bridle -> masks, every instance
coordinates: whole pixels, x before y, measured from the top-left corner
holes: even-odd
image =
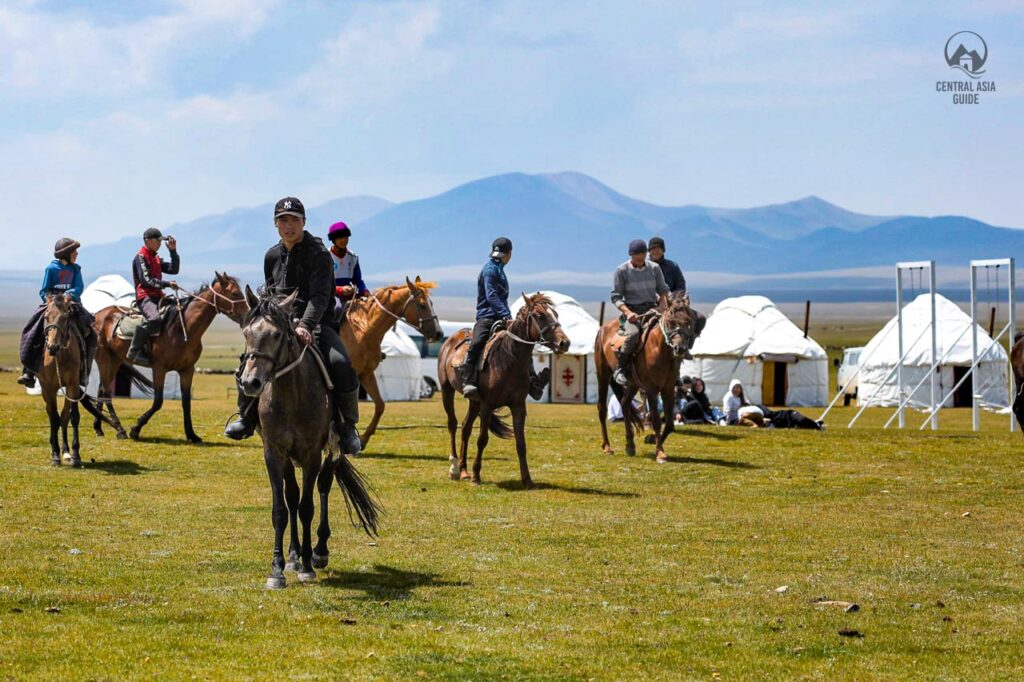
[[[244,296],[239,299],[232,299],[216,291],[211,283],[204,291],[196,292],[186,291],[189,295],[207,305],[211,306],[218,312],[230,317],[233,311],[235,303],[245,303],[247,311],[252,309],[248,301]],[[201,296],[206,291],[212,292],[215,301],[212,303]],[[218,300],[224,300],[229,306],[227,310],[222,309],[218,304]]]
[[[58,333],[58,351],[53,354],[58,382],[58,390],[63,390],[65,399],[74,403],[80,402],[83,398],[84,394],[77,398],[73,398],[68,395],[67,387],[64,384],[59,359],[62,352],[69,349],[71,338],[71,328],[68,322],[70,316],[70,312],[63,312],[59,319],[64,319],[64,324],[52,323],[45,325],[43,331],[45,339],[51,329],[56,329]],[[81,344],[79,348],[85,348]]]
[[[675,327],[669,329],[667,322],[667,318],[668,310],[659,314],[658,326],[663,336],[664,343],[671,348],[674,354],[678,352],[671,342],[671,338],[678,336],[684,336],[684,327],[686,326],[681,324]]]
[[[284,332],[285,336],[274,355],[256,350],[243,352],[239,357],[240,362],[243,366],[250,359],[264,359],[270,361],[271,365],[270,372],[270,379],[263,385],[262,390],[271,382],[289,373],[301,364],[310,345],[303,345],[297,358],[289,362],[286,357],[282,358],[286,353],[291,354],[297,338],[290,327],[286,327]],[[327,387],[328,391],[333,390],[333,383],[320,356],[314,352],[313,356],[316,360]],[[288,363],[279,369],[278,368],[283,362]],[[265,320],[270,318],[265,315],[261,315]]]
[[[421,304],[416,293],[411,292],[399,314],[395,314],[385,307],[371,290],[370,296],[374,302],[384,313],[398,321],[404,321],[418,331],[427,339],[427,333],[423,330],[424,322],[432,320],[434,322],[435,328],[440,329],[440,323],[438,317],[429,304]],[[410,324],[405,317],[410,304],[415,301],[420,322],[415,325]],[[426,316],[425,313],[431,313]]]
[[[511,331],[511,327],[514,322],[505,330],[506,334],[516,342],[532,346],[543,345],[553,352],[556,352],[556,345],[553,339],[546,338],[548,332],[561,329],[560,323],[552,313],[551,317],[551,321],[546,325],[542,327],[536,322],[535,318],[541,315],[530,309],[525,320],[527,327],[527,335],[533,324],[537,324],[539,340],[535,341],[521,338]]]

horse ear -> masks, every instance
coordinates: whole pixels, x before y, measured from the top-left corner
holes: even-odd
[[[408,287],[411,292],[416,293],[417,289],[416,287],[410,279],[409,279],[407,275],[405,279]]]
[[[259,303],[258,297],[254,293],[251,288],[247,283],[245,289],[245,298],[248,305],[251,310],[257,307]]]
[[[696,335],[699,336],[705,327],[707,321],[707,317],[698,311],[697,314],[696,331]]]
[[[521,294],[525,304],[528,308],[532,306],[532,300],[525,292],[521,292]]]
[[[293,306],[298,296],[298,289],[297,289],[283,299],[278,305],[286,314],[290,314]]]
[[[422,282],[421,278],[418,274],[415,279],[415,283],[418,285]]]

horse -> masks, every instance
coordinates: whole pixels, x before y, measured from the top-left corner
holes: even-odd
[[[186,440],[192,443],[203,442],[193,429],[191,413],[191,390],[195,366],[202,352],[202,337],[218,312],[224,314],[237,324],[241,325],[247,305],[238,281],[226,274],[215,272],[215,278],[210,285],[205,285],[188,300],[183,311],[156,336],[152,337],[152,349],[150,365],[152,371],[153,401],[151,407],[139,417],[130,431],[131,439],[138,439],[142,429],[162,406],[164,382],[167,372],[175,371],[179,374],[182,396],[181,400]],[[100,372],[99,401],[108,409],[119,439],[128,437],[113,407],[111,391],[115,378],[122,364],[129,364],[126,357],[131,341],[119,338],[115,332],[118,323],[124,312],[119,306],[110,306],[98,312],[94,326],[101,342],[96,357]],[[97,435],[104,435],[97,420],[93,425]]]
[[[1010,361],[1014,376],[1016,392],[1012,406],[1012,411],[1024,435],[1024,332],[1021,332],[1016,335],[1010,354]]]
[[[258,398],[259,432],[264,444],[264,456],[272,493],[272,519],[275,536],[271,568],[266,584],[268,590],[286,587],[285,570],[296,570],[299,582],[316,581],[315,568],[325,568],[328,561],[327,540],[331,534],[327,515],[329,494],[333,475],[344,492],[350,513],[354,510],[363,529],[372,536],[377,534],[379,508],[362,477],[342,453],[335,461],[333,450],[341,451],[330,424],[334,411],[329,396],[329,377],[315,350],[301,344],[292,327],[291,314],[297,291],[279,301],[270,295],[258,299],[247,285],[245,295],[251,309],[244,321],[242,332],[246,344],[238,385],[245,395]],[[311,546],[311,524],[314,513],[312,494],[314,481],[320,494],[321,516],[316,549]],[[290,516],[291,528],[288,563],[283,554],[283,535]],[[296,465],[302,470],[301,498],[296,478]],[[331,438],[331,450],[324,462],[321,454]],[[300,544],[297,525],[302,520],[302,539]]]
[[[80,416],[79,403],[98,419],[103,417],[90,396],[86,395],[80,385],[81,365],[84,359],[84,342],[77,330],[73,330],[70,317],[73,298],[68,294],[60,293],[47,295],[44,317],[45,352],[38,378],[49,419],[50,431],[51,463],[55,466],[62,465],[62,458],[74,468],[81,467],[79,431]],[[64,403],[60,411],[57,406],[58,393],[64,390]],[[72,441],[69,449],[67,428],[70,421],[72,429]],[[58,429],[61,435],[61,443],[58,442]]]
[[[598,381],[598,410],[601,429],[603,453],[612,454],[607,428],[607,398],[610,384],[622,408],[626,432],[626,454],[635,456],[634,428],[643,430],[643,421],[632,405],[633,398],[640,388],[644,391],[648,404],[648,413],[651,417],[653,436],[646,440],[655,444],[657,463],[668,462],[663,443],[674,430],[673,410],[675,389],[681,360],[689,355],[690,348],[703,329],[706,319],[702,314],[691,308],[689,296],[677,291],[669,296],[667,309],[661,313],[651,312],[642,316],[648,326],[633,363],[628,386],[622,387],[611,378],[617,363],[615,353],[619,328],[618,320],[611,320],[600,329],[595,342],[595,368]],[[662,432],[657,407],[658,395],[663,401],[665,424]]]
[[[385,334],[397,321],[402,320],[419,330],[427,341],[435,341],[443,335],[429,295],[429,290],[437,286],[431,282],[423,282],[417,275],[415,283],[406,278],[405,284],[387,286],[373,290],[368,297],[352,301],[347,310],[345,319],[340,328],[339,334],[349,354],[352,365],[357,374],[360,383],[374,403],[374,416],[360,437],[364,449],[374,433],[386,408],[374,372],[382,360],[381,343]]]
[[[542,345],[559,354],[568,351],[570,341],[561,328],[553,302],[540,292],[532,296],[523,295],[525,303],[505,332],[496,332],[484,353],[485,363],[478,375],[478,396],[470,401],[462,426],[460,453],[456,457],[455,440],[457,422],[454,405],[455,391],[462,392],[463,379],[458,368],[464,360],[471,334],[469,329],[460,330],[446,340],[439,353],[438,374],[443,406],[447,415],[450,440],[449,475],[452,480],[465,480],[470,478],[467,468],[468,445],[474,422],[479,414],[480,424],[476,455],[471,480],[475,485],[481,482],[482,454],[488,442],[488,432],[506,440],[514,435],[522,484],[526,488],[534,488],[528,467],[525,436],[526,400],[530,383],[530,368],[534,346]],[[510,407],[513,422],[512,429],[493,412],[500,407]]]

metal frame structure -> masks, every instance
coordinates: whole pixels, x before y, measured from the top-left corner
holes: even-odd
[[[972,355],[972,364],[969,372],[972,380],[972,425],[974,432],[980,429],[980,388],[975,370],[981,360],[1004,335],[1008,333],[1009,345],[1012,349],[1016,328],[1015,306],[1016,302],[1015,287],[1015,258],[998,259],[972,260],[970,264],[971,270],[971,283]],[[979,269],[987,269],[993,267],[997,269],[997,290],[999,268],[1006,267],[1008,272],[1007,298],[1008,306],[1008,322],[979,356],[978,348],[977,289],[977,273]],[[1015,380],[1012,368],[1009,368],[1008,401],[1012,405],[1016,392]],[[1011,409],[1010,420],[1010,432],[1016,431],[1016,421]],[[954,392],[966,376],[953,388]]]

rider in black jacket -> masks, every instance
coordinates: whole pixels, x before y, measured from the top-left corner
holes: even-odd
[[[275,208],[275,222],[282,240],[267,251],[264,262],[265,285],[276,295],[283,296],[298,291],[293,310],[301,314],[296,323],[296,333],[300,341],[307,344],[315,341],[326,362],[334,387],[334,402],[338,412],[336,422],[344,454],[358,454],[362,448],[355,425],[358,421],[358,379],[352,367],[346,350],[338,335],[333,303],[334,283],[331,256],[321,240],[305,231],[305,212],[302,204],[297,198],[287,197],[278,202]],[[225,428],[225,436],[238,440],[251,436],[258,420],[255,398],[249,398],[239,389],[238,409],[240,417]]]

